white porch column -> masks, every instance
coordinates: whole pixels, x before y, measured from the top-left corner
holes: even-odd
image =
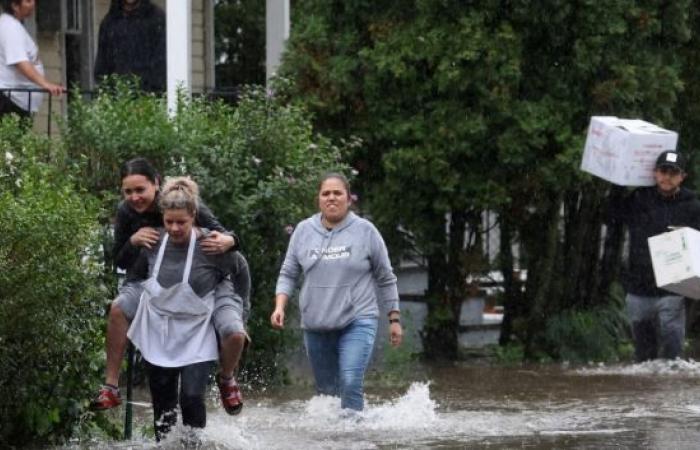
[[[281,60],[281,56],[290,32],[290,0],[266,0],[266,80],[269,81],[276,73]]]
[[[171,115],[175,114],[177,103],[177,94],[178,88],[184,89],[185,93],[189,96],[191,92],[192,60],[191,54],[192,28],[191,14],[192,14],[191,0],[167,0],[166,8],[167,48],[167,95],[168,109]]]

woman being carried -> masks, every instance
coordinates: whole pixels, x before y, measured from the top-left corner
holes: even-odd
[[[152,249],[161,235],[159,228],[163,223],[163,214],[158,206],[159,200],[160,176],[152,165],[144,158],[135,158],[123,163],[121,170],[121,189],[124,199],[119,205],[115,225],[115,241],[113,249],[113,257],[118,267],[127,271],[127,281],[122,286],[117,297],[111,304],[107,323],[105,384],[101,388],[90,406],[95,410],[109,409],[121,404],[118,383],[120,367],[127,341],[127,329],[137,310],[142,289],[140,283],[129,282],[132,268],[142,249]],[[221,367],[219,381],[222,405],[229,414],[239,413],[243,404],[240,392],[233,376],[240,352],[232,324],[226,323],[227,309],[233,309],[233,313],[242,314],[245,322],[249,313],[250,277],[247,261],[237,250],[239,240],[231,233],[227,232],[203,203],[199,202],[195,223],[212,231],[201,242],[203,252],[212,255],[230,252],[234,261],[230,269],[231,279],[224,279],[216,288],[216,308],[214,314],[214,324],[221,342],[220,357]],[[234,297],[234,292],[240,295]]]

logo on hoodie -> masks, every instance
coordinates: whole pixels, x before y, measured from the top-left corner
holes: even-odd
[[[350,257],[352,253],[351,246],[335,246],[331,247],[328,247],[324,249],[313,249],[309,250],[309,258],[313,260],[321,259],[324,260],[329,260],[346,259]]]

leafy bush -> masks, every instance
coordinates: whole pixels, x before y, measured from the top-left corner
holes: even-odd
[[[619,298],[615,298],[610,306],[594,308],[590,310],[571,310],[560,313],[548,319],[544,335],[545,343],[543,347],[550,349],[549,354],[562,361],[577,362],[606,361],[619,359],[622,353],[623,345],[622,337],[627,335],[627,324],[623,306]]]
[[[0,152],[5,160],[0,163],[0,418],[0,446],[58,442],[71,435],[75,428],[87,424],[90,416],[85,410],[88,398],[99,381],[99,355],[103,352],[101,320],[104,292],[101,277],[101,258],[96,257],[98,205],[90,195],[76,190],[77,170],[63,164],[64,159],[57,143],[19,132],[15,120],[3,120],[0,124]]]
[[[249,260],[253,282],[253,309],[250,324],[254,344],[247,356],[246,373],[249,381],[265,382],[277,376],[277,355],[284,347],[282,339],[289,341],[290,334],[272,331],[269,322],[277,275],[289,238],[290,228],[315,210],[314,198],[318,176],[326,170],[343,170],[340,160],[341,151],[324,138],[314,134],[306,113],[298,107],[283,104],[262,88],[250,87],[245,90],[235,109],[220,103],[197,101],[181,111],[177,118],[178,140],[186,171],[198,180],[205,199],[221,220],[241,236],[245,255]]]
[[[102,416],[89,413],[86,405],[101,377],[104,354],[104,303],[114,296],[111,272],[100,250],[118,196],[119,166],[126,159],[144,155],[161,168],[164,175],[190,173],[201,185],[203,196],[224,224],[241,235],[253,278],[253,310],[249,329],[254,340],[245,365],[248,382],[282,381],[284,373],[276,363],[294,332],[273,332],[268,324],[277,273],[293,225],[314,210],[315,179],[325,170],[344,170],[340,160],[341,150],[313,132],[304,110],[283,104],[260,88],[247,88],[237,107],[202,100],[181,103],[176,118],[169,117],[162,98],[138,94],[130,83],[116,80],[113,88],[103,91],[92,102],[74,95],[67,120],[62,123],[61,138],[47,139],[26,132],[13,117],[0,120],[0,185],[0,418],[0,446],[61,442],[82,429],[94,431],[95,425],[112,434],[115,430]]]
[[[71,159],[85,166],[83,177],[86,189],[99,194],[106,210],[114,210],[119,182],[118,167],[123,161],[136,156],[146,156],[166,175],[189,174],[199,183],[203,199],[226,227],[235,231],[243,242],[243,252],[249,261],[253,282],[253,309],[249,325],[253,343],[247,357],[245,374],[249,381],[265,383],[284,374],[277,364],[278,355],[289,341],[292,333],[272,331],[269,322],[276,279],[289,237],[290,227],[314,211],[315,181],[323,171],[345,169],[340,160],[342,151],[323,137],[314,134],[307,113],[300,108],[285,104],[263,88],[247,87],[236,106],[200,99],[180,103],[176,117],[168,119],[164,102],[157,97],[137,95],[129,82],[118,82],[116,89],[101,92],[95,102],[74,99],[63,133]]]
[[[177,136],[167,113],[167,107],[163,98],[142,94],[134,80],[115,78],[107,87],[100,90],[94,99],[84,99],[76,91],[69,105],[68,120],[62,120],[61,133],[69,156],[82,165],[81,175],[87,188],[92,192],[103,198],[108,211],[114,210],[116,198],[120,184],[119,169],[121,163],[137,155],[149,158],[157,167],[164,168],[170,166],[166,160],[176,159],[178,155],[172,152],[177,148]]]

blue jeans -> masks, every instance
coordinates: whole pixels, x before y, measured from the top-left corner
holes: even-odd
[[[627,311],[632,331],[635,349],[635,357],[638,362],[659,358],[672,359],[682,356],[685,333],[685,306],[683,297],[675,295],[670,295],[659,297],[645,297],[627,293],[626,300]]]
[[[354,410],[361,411],[364,405],[363,392],[364,375],[370,361],[375,340],[378,323],[377,318],[364,318],[355,320],[344,328],[339,330],[325,331],[304,331],[304,339],[307,352],[312,368],[318,393],[341,397],[341,407]]]

